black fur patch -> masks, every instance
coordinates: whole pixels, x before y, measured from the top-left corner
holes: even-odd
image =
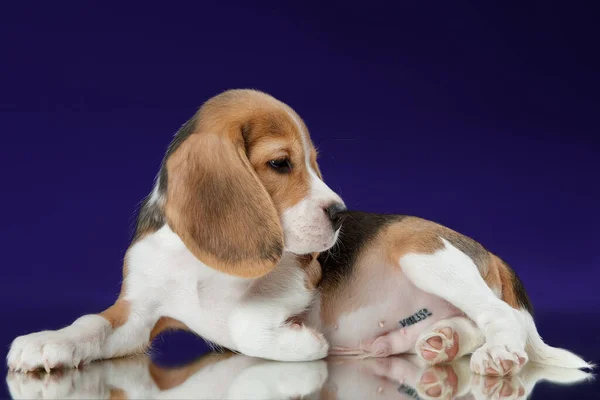
[[[134,242],[144,233],[150,231],[155,231],[161,228],[166,222],[163,211],[158,204],[149,202],[151,195],[148,195],[142,202],[136,220],[135,229],[133,237]],[[171,141],[163,158],[158,176],[158,194],[162,197],[166,197],[168,181],[168,175],[166,165],[167,160],[190,135],[194,132],[196,125],[196,117],[195,115],[184,124],[180,128],[176,133]]]
[[[168,159],[195,130],[197,119],[195,115],[183,124],[174,136],[168,147],[161,164],[159,175],[159,193],[162,195],[166,195],[168,180],[166,165]]]
[[[166,222],[163,213],[158,204],[149,202],[150,196],[149,194],[143,201],[137,216],[133,241],[138,240],[144,233],[159,230]]]
[[[490,254],[483,246],[476,241],[464,235],[452,232],[452,234],[442,234],[442,237],[452,244],[452,245],[465,254],[476,264],[482,276],[486,275],[488,271],[488,267],[490,260]]]
[[[533,306],[527,294],[524,286],[522,282],[517,274],[504,260],[500,259],[503,264],[507,267],[507,270],[511,273],[513,280],[512,278],[513,289],[516,295],[517,300],[520,305],[525,309],[533,316],[534,312]]]
[[[406,216],[400,215],[396,215],[378,214],[354,211],[349,211],[344,213],[344,219],[338,240],[334,246],[329,251],[321,253],[318,258],[322,268],[322,278],[321,285],[332,287],[337,286],[352,275],[354,264],[361,251],[369,242],[373,240],[382,229],[391,224],[401,220]]]

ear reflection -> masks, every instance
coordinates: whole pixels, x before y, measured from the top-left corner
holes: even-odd
[[[447,365],[431,367],[422,365],[415,357],[394,357],[375,359],[330,358],[325,361],[297,363],[269,361],[228,353],[206,355],[186,365],[175,367],[158,366],[147,355],[99,362],[76,369],[60,370],[49,374],[42,372],[25,374],[10,372],[7,377],[7,383],[12,397],[16,399],[75,399],[90,398],[199,399],[370,399],[489,399],[493,398],[526,399],[539,381],[544,380],[556,383],[571,384],[590,379],[591,374],[576,370],[567,370],[529,364],[515,377],[505,378],[485,377],[470,373],[468,357]]]

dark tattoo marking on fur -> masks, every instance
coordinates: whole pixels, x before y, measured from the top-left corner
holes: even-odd
[[[400,385],[397,390],[399,392],[405,395],[414,399],[420,400],[422,398],[420,398],[416,389],[408,385],[404,384],[400,384]]]
[[[427,318],[433,314],[426,308],[423,308],[407,318],[404,319],[399,322],[402,326],[403,328],[409,326],[413,325]]]

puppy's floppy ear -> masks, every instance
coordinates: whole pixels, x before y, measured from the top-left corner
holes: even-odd
[[[250,163],[246,153],[246,143],[242,133],[242,126],[230,122],[229,126],[218,127],[212,126],[210,130],[202,128],[201,123],[178,147],[169,157],[166,162],[168,180],[165,212],[169,225],[194,255],[205,264],[231,275],[250,278],[262,276],[274,268],[282,255],[284,245],[282,228],[274,204]]]

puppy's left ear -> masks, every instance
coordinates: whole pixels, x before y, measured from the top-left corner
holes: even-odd
[[[194,131],[167,160],[168,181],[166,215],[170,227],[182,240],[190,252],[207,265],[231,275],[249,278],[260,277],[274,269],[282,255],[284,246],[283,233],[278,214],[271,198],[251,165],[246,152],[247,145],[241,127],[236,124],[217,123],[208,128],[201,124]]]

